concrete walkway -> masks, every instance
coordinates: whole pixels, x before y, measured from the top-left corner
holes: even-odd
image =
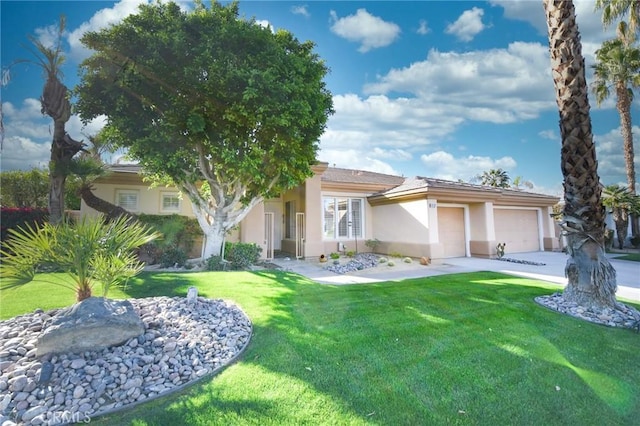
[[[346,284],[361,284],[388,281],[397,281],[403,279],[448,274],[479,271],[493,271],[565,285],[567,281],[564,275],[564,270],[568,256],[564,253],[550,252],[532,252],[505,255],[509,258],[540,263],[545,265],[530,265],[487,259],[462,257],[458,258],[445,259],[427,266],[422,266],[416,261],[410,264],[406,264],[399,259],[395,259],[396,266],[392,267],[382,264],[377,267],[341,275],[328,271],[323,268],[327,264],[321,264],[316,261],[310,261],[290,259],[275,259],[273,262],[282,268],[305,276],[319,283],[339,285]],[[610,260],[616,270],[618,287],[617,296],[635,302],[640,302],[640,262],[616,260],[613,254]]]

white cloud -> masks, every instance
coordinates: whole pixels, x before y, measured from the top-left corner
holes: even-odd
[[[89,21],[84,22],[77,28],[69,33],[68,40],[71,48],[70,57],[78,61],[83,60],[91,54],[91,51],[83,46],[80,40],[85,33],[91,31],[97,31],[119,22],[129,15],[138,13],[138,6],[149,2],[146,0],[122,0],[110,8],[101,9],[92,16]]]
[[[270,29],[272,33],[275,33],[275,30],[272,24],[267,20],[256,20],[255,23],[260,26],[267,29]]]
[[[67,132],[73,138],[77,140],[81,140],[87,137],[96,135],[104,126],[106,123],[106,116],[100,116],[95,118],[85,125],[84,125],[80,119],[78,115],[72,115],[70,119],[66,124],[65,128]]]
[[[330,166],[362,170],[393,175],[400,175],[392,166],[385,162],[372,156],[364,155],[361,151],[352,149],[325,149],[323,148],[319,155],[320,161],[328,162]]]
[[[600,45],[603,40],[615,37],[615,28],[609,28],[604,32],[601,19],[602,14],[600,10],[596,12],[593,1],[576,1],[574,3],[577,21],[583,45],[590,43]],[[548,31],[544,10],[543,3],[529,0],[492,0],[490,5],[502,7],[506,18],[528,22],[542,35],[547,35]]]
[[[40,101],[29,97],[23,101],[22,105],[16,106],[9,102],[2,103],[5,129],[5,138],[2,153],[2,170],[27,169],[47,164],[49,160],[53,129],[52,119],[47,116],[43,116],[40,109]],[[65,130],[76,140],[82,140],[99,132],[106,123],[105,117],[97,117],[85,126],[77,115],[72,115],[65,126]]]
[[[448,25],[444,33],[455,35],[461,41],[470,42],[478,34],[483,31],[486,27],[482,21],[482,18],[484,14],[484,10],[476,7],[473,7],[472,9],[464,11],[454,23]]]
[[[29,98],[24,100],[21,106],[16,107],[11,102],[6,102],[2,104],[2,110],[4,118],[5,134],[7,138],[15,136],[19,136],[40,141],[50,140],[52,133],[52,123],[51,119],[42,115],[40,101],[32,98]]]
[[[464,120],[441,107],[418,99],[390,99],[383,95],[379,95],[362,98],[355,94],[335,95],[333,99],[336,113],[329,118],[327,129],[321,138],[322,148],[339,149],[347,146],[369,152],[374,147],[398,149],[417,148],[432,144],[451,134]]]
[[[616,127],[603,135],[594,135],[594,139],[596,147],[596,154],[598,162],[598,172],[601,182],[606,185],[622,182],[626,185],[627,180],[626,175],[626,165],[624,157],[623,145],[620,127]],[[636,152],[634,161],[636,172],[636,182],[638,182],[640,173],[640,155]],[[634,135],[640,134],[640,126],[633,126],[632,131]]]
[[[547,129],[549,130],[544,130],[539,132],[538,134],[541,138],[546,139],[558,141],[560,141],[560,138],[558,134],[553,130]]]
[[[386,75],[378,76],[377,82],[366,85],[363,90],[365,94],[411,94],[423,103],[429,103],[465,120],[485,121],[497,123],[507,123],[537,117],[542,110],[556,109],[554,92],[551,82],[548,49],[539,43],[512,42],[506,49],[494,49],[483,51],[472,51],[463,53],[430,51],[426,60],[416,62],[402,69],[391,69]]]
[[[301,5],[299,6],[292,6],[291,9],[291,13],[304,16],[308,18],[311,16],[307,9],[307,5]]]
[[[399,26],[391,22],[387,22],[380,18],[370,14],[364,9],[358,9],[355,15],[351,15],[341,18],[338,17],[335,11],[330,12],[333,23],[331,27],[332,32],[341,37],[353,42],[357,42],[361,44],[358,51],[365,53],[373,49],[387,46],[391,44],[398,38],[401,31]]]
[[[58,40],[59,22],[54,25],[50,25],[45,27],[35,29],[36,38],[44,47],[49,48],[54,48]],[[65,34],[63,33],[63,39]]]
[[[422,18],[419,22],[419,27],[416,31],[417,33],[421,35],[425,35],[431,32],[431,30],[428,26],[427,21],[423,19]]]
[[[438,151],[430,154],[425,154],[420,157],[423,164],[426,168],[425,172],[425,176],[450,180],[456,180],[460,179],[467,181],[487,170],[501,168],[507,172],[514,169],[517,165],[516,161],[511,157],[507,156],[501,158],[495,159],[488,157],[470,155],[465,157],[455,157],[450,153],[443,151]]]
[[[48,164],[50,156],[50,144],[33,142],[30,138],[15,136],[5,138],[2,153],[0,154],[2,170],[27,170],[36,167],[41,168]]]

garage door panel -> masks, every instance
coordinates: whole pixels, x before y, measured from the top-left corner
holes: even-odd
[[[453,207],[438,207],[438,220],[439,242],[443,245],[444,257],[450,258],[453,257],[462,257],[466,255],[466,245],[464,223],[464,209]]]
[[[498,243],[506,243],[505,253],[531,252],[540,250],[537,211],[533,210],[522,210],[496,209],[494,212],[496,239]]]

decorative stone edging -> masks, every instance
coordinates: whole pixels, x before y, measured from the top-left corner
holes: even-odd
[[[541,262],[537,262],[525,260],[516,259],[510,258],[500,257],[495,259],[501,261],[514,263],[519,264],[531,265],[538,266],[545,266],[546,264]]]
[[[377,267],[379,263],[379,258],[374,254],[364,253],[366,254],[358,254],[351,259],[345,264],[334,264],[326,266],[323,268],[329,271],[336,273],[341,274]]]
[[[566,301],[559,291],[551,295],[541,296],[534,298],[535,302],[551,310],[594,323],[612,327],[630,328],[640,332],[640,312],[633,308],[617,301],[615,309],[607,308],[598,309],[594,308],[586,308],[575,303]]]
[[[59,310],[45,312],[41,310],[0,322],[0,392],[5,395],[0,398],[0,424],[58,425],[73,422],[85,422],[95,417],[113,413],[172,393],[218,373],[225,367],[237,360],[249,343],[253,331],[251,321],[240,308],[229,302],[199,298],[190,304],[185,298],[154,297],[142,299],[129,299],[145,323],[145,333],[119,346],[97,351],[46,356],[41,359],[35,358],[37,337]],[[50,374],[49,378],[44,377],[47,369]]]

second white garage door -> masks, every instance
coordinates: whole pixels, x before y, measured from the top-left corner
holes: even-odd
[[[495,209],[494,212],[496,239],[498,243],[506,243],[505,253],[512,253],[538,251],[540,250],[537,210]]]
[[[444,249],[444,257],[448,258],[457,257],[464,257],[466,254],[466,246],[464,220],[464,209],[456,207],[438,207],[438,224],[439,240]]]

